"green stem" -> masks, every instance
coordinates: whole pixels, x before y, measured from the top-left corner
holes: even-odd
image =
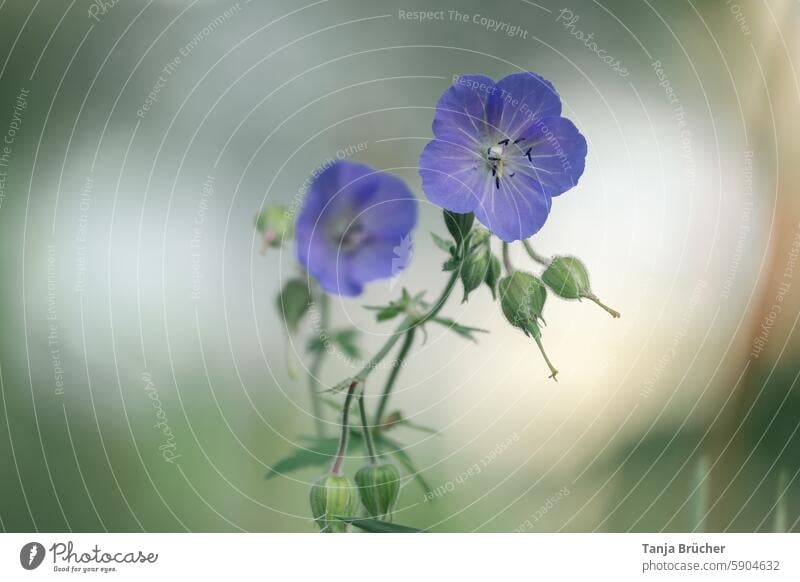
[[[436,317],[445,304],[448,298],[452,292],[459,275],[461,263],[453,272],[445,287],[439,297],[426,313],[420,316],[406,317],[381,348],[364,366],[353,378],[359,381],[365,381],[369,375],[374,369],[388,354],[400,338],[414,327],[419,326]]]
[[[309,369],[309,390],[312,408],[312,413],[314,417],[316,435],[319,437],[325,437],[325,420],[323,416],[323,409],[320,395],[321,391],[318,379],[320,375],[321,368],[327,352],[324,348],[314,353]],[[329,297],[323,292],[319,290],[317,294],[320,316],[319,323],[318,336],[321,338],[328,333],[329,325]]]
[[[335,475],[340,475],[344,458],[347,451],[349,435],[349,414],[351,405],[355,390],[358,385],[358,381],[353,381],[348,389],[343,408],[341,424],[341,432],[338,449],[331,468],[330,472]]]
[[[542,343],[540,338],[535,335],[533,335],[539,349],[546,363],[549,368],[551,373],[550,377],[555,381],[558,371],[553,365],[549,359],[545,351]]]
[[[502,257],[504,266],[506,271],[509,276],[515,271],[510,259],[509,246],[508,242],[502,242]]]
[[[374,419],[374,423],[375,427],[380,427],[383,420],[390,396],[400,371],[413,343],[416,329],[412,328],[406,332],[404,341],[400,349],[398,356],[385,385]]]
[[[601,302],[597,296],[590,292],[582,296],[594,302],[610,314],[615,318],[619,318],[621,315],[619,312],[607,306]]]
[[[365,441],[368,454],[371,464],[376,464],[377,460],[373,441],[371,428],[368,424],[367,416],[364,401],[363,392],[358,398],[358,402],[362,428],[363,433],[363,437]]]
[[[523,246],[531,259],[540,264],[546,267],[550,264],[551,260],[547,257],[541,255],[534,250],[532,246],[528,240],[523,240]]]

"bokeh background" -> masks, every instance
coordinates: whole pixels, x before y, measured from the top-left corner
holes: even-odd
[[[578,187],[556,200],[550,220],[532,242],[542,254],[577,254],[589,267],[595,292],[624,314],[616,321],[591,304],[549,300],[545,343],[561,374],[553,383],[533,343],[508,325],[485,289],[463,304],[454,296],[443,314],[491,331],[474,344],[433,326],[424,344],[419,336],[390,408],[439,435],[398,426],[393,432],[436,495],[410,480],[403,489],[397,521],[433,531],[798,531],[800,513],[800,340],[796,331],[800,310],[800,40],[800,3],[792,0],[726,1],[365,1],[1,0],[0,10],[0,220],[0,318],[0,528],[6,531],[312,531],[306,494],[322,465],[266,479],[265,474],[315,430],[304,371],[311,320],[289,341],[274,302],[283,282],[299,273],[291,246],[263,254],[252,219],[265,204],[297,205],[307,176],[324,161],[341,155],[394,172],[409,182],[422,203],[413,262],[397,281],[373,285],[359,300],[332,299],[332,326],[359,328],[361,350],[367,355],[392,331],[362,305],[386,303],[404,287],[434,296],[443,283],[442,256],[427,232],[443,232],[440,211],[426,202],[416,170],[438,97],[457,74],[480,73],[495,77],[530,69],[555,82],[571,118],[590,142],[586,171]],[[327,357],[318,379],[328,387],[353,372],[355,364],[343,357]],[[387,370],[380,370],[367,386],[372,407]],[[445,11],[435,20],[409,21],[404,12]],[[529,265],[523,251],[512,249],[514,263]],[[492,31],[484,17],[507,25]]]

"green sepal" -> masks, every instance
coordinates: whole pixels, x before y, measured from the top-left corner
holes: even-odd
[[[444,213],[444,221],[448,230],[458,246],[466,238],[471,229],[474,222],[474,213],[461,214],[445,210]]]

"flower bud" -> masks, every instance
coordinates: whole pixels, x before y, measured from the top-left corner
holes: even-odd
[[[263,238],[263,247],[262,252],[265,252],[267,248],[280,248],[285,240],[291,237],[293,232],[293,227],[291,215],[286,208],[280,206],[266,207],[256,218],[256,228]]]
[[[462,302],[466,302],[470,293],[485,282],[491,265],[491,261],[492,257],[489,242],[489,233],[483,229],[475,231],[470,240],[470,249],[463,263],[460,274],[464,290],[464,296]]]
[[[394,506],[398,499],[400,487],[400,475],[393,464],[380,464],[378,465],[368,465],[361,468],[355,475],[355,479],[362,504],[370,517],[388,521],[391,520],[391,516]]]
[[[539,323],[542,318],[543,309],[546,298],[546,287],[538,278],[525,272],[515,271],[511,275],[500,280],[498,285],[503,313],[512,325],[519,328],[529,337],[533,337],[549,368],[551,373],[550,377],[555,379],[558,372],[551,363],[545,351],[541,341],[541,331]]]
[[[355,515],[358,508],[358,496],[355,484],[348,478],[343,476],[328,474],[319,479],[311,488],[310,497],[311,510],[315,521],[323,533],[345,533],[348,529],[348,524],[338,518],[345,517],[351,517]]]
[[[283,318],[290,333],[294,334],[297,330],[301,320],[308,310],[311,302],[311,293],[305,280],[298,278],[288,281],[281,291],[277,299],[277,307],[279,312]]]
[[[567,299],[577,299],[585,295],[590,289],[588,273],[581,261],[574,257],[555,257],[544,272],[542,276],[543,281],[558,295]]]
[[[485,282],[491,291],[493,299],[496,299],[496,292],[501,273],[501,264],[497,256],[491,255],[490,260],[489,267],[486,274]]]
[[[540,280],[531,274],[515,270],[511,275],[499,280],[499,288],[503,313],[512,325],[521,329],[528,335],[540,335],[538,322],[541,318],[546,297],[546,288]]]
[[[601,303],[591,290],[588,272],[583,263],[575,257],[554,257],[541,277],[547,285],[558,295],[567,299],[577,299],[586,298],[594,301],[614,317],[620,317],[619,313]]]

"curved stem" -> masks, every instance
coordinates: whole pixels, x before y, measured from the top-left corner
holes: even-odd
[[[318,380],[324,359],[327,351],[323,348],[316,352],[313,356],[309,369],[309,390],[312,408],[312,413],[314,417],[316,435],[319,437],[325,437],[325,422],[322,404],[320,397],[320,386]],[[329,323],[329,297],[323,292],[317,293],[320,317],[319,322],[318,336],[322,338],[328,333]]]
[[[523,240],[523,246],[531,259],[540,264],[546,267],[551,263],[551,259],[540,254],[535,251],[532,246],[528,240]]]
[[[373,422],[375,427],[380,427],[388,404],[389,398],[401,369],[413,343],[416,330],[413,328],[406,332],[404,342],[401,347],[398,356],[385,385]]]
[[[463,263],[463,259],[462,259],[452,274],[445,287],[436,301],[426,314],[415,320],[414,324],[421,325],[437,316],[438,314],[444,306],[452,291],[458,279]]]
[[[363,392],[358,398],[358,402],[362,428],[363,433],[363,437],[365,441],[368,454],[371,464],[376,464],[377,460],[375,449],[372,437],[372,432],[368,424],[367,416],[364,403]]]
[[[331,468],[330,472],[335,475],[341,474],[341,469],[348,445],[349,429],[349,414],[353,396],[358,383],[357,381],[353,381],[348,389],[343,408],[341,424],[341,432],[338,449]]]

